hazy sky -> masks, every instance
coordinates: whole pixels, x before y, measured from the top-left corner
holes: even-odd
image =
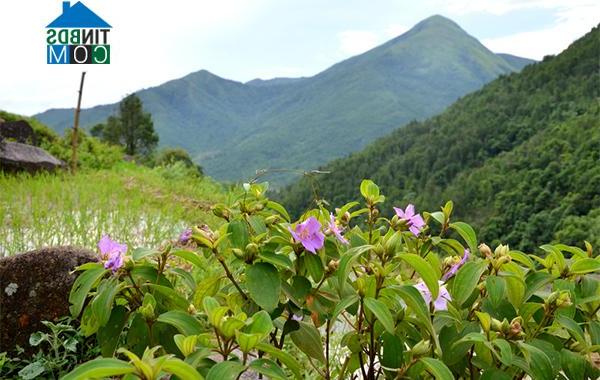
[[[346,0],[103,0],[83,0],[86,5],[114,27],[110,35],[111,65],[46,65],[45,26],[61,14],[62,0],[0,0],[0,109],[28,115],[50,108],[75,106],[80,71],[87,70],[83,107],[115,102],[125,95],[145,87],[151,87],[201,69],[206,69],[222,77],[240,81],[281,76],[311,76],[344,59],[363,52],[402,33],[424,18],[437,13],[451,18],[493,51],[539,59],[548,54],[557,54],[600,22],[600,1],[596,0]]]

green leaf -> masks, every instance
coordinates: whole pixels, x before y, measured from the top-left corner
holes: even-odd
[[[383,353],[381,359],[381,363],[383,367],[387,368],[396,369],[402,367],[404,362],[403,358],[404,348],[404,344],[400,338],[395,335],[386,332],[382,335],[383,345],[382,343]]]
[[[536,347],[525,343],[519,342],[518,344],[525,357],[529,367],[528,373],[532,376],[533,379],[554,379],[552,365],[550,360],[546,354],[543,351]]]
[[[158,316],[157,321],[171,325],[178,329],[181,333],[187,336],[192,335],[196,335],[202,333],[203,331],[202,325],[200,323],[196,318],[182,311],[176,310],[172,310],[162,314]]]
[[[507,366],[513,366],[513,356],[511,347],[509,342],[503,339],[494,339],[493,343],[500,351],[499,358],[502,363]]]
[[[246,369],[242,364],[232,361],[225,361],[216,364],[211,368],[206,377],[207,380],[236,380],[241,373]]]
[[[380,193],[379,192],[379,188],[373,181],[366,179],[365,179],[361,182],[360,187],[360,191],[362,195],[365,199],[374,199],[378,197],[379,197]]]
[[[105,269],[101,263],[93,263],[94,265],[80,274],[75,281],[71,289],[69,297],[69,301],[71,305],[69,309],[72,316],[77,317],[79,316],[83,308],[84,303],[90,291],[105,274],[109,272],[109,271]]]
[[[497,308],[500,303],[505,299],[505,291],[506,283],[504,279],[500,277],[493,275],[489,275],[486,280],[486,289],[488,293],[491,302],[494,308]]]
[[[557,315],[556,319],[575,339],[582,344],[587,345],[585,340],[583,331],[579,325],[573,320],[564,315]]]
[[[266,263],[255,263],[255,264],[248,266],[246,272],[246,286],[249,290],[250,296],[260,307],[271,313],[278,305],[281,286],[279,275],[277,270],[272,264]]]
[[[266,207],[271,209],[277,212],[284,217],[286,222],[290,222],[290,217],[288,213],[284,207],[280,204],[276,202],[272,201],[268,201]]]
[[[102,356],[107,357],[112,357],[116,349],[122,331],[128,319],[128,309],[122,305],[119,305],[113,308],[110,318],[105,326],[102,327],[98,330],[97,335],[98,342],[101,348]]]
[[[535,266],[534,263],[529,256],[524,253],[520,251],[513,250],[509,252],[509,256],[515,261],[525,266],[530,269],[534,269]]]
[[[198,253],[192,251],[179,249],[180,250],[174,250],[169,254],[171,255],[179,257],[189,262],[199,268],[203,269],[207,266],[206,265],[198,254]]]
[[[370,250],[374,246],[368,245],[362,245],[364,246],[356,247],[352,248],[345,252],[341,258],[337,272],[338,284],[338,291],[341,295],[343,292],[344,285],[348,280],[348,276],[355,262],[361,254]]]
[[[303,374],[302,368],[295,358],[289,354],[266,343],[260,343],[255,347],[259,350],[264,352],[277,359],[287,367],[294,375],[296,379],[301,379]]]
[[[355,294],[351,294],[351,295],[343,299],[338,303],[337,303],[335,308],[332,314],[331,319],[332,321],[337,319],[338,316],[346,309],[354,304],[359,300],[359,296]]]
[[[245,248],[249,241],[249,236],[247,226],[245,222],[238,220],[234,220],[229,223],[227,232],[231,235],[229,239],[231,243],[232,247],[241,249],[245,249]]]
[[[270,379],[285,380],[287,377],[284,371],[274,362],[271,360],[262,358],[254,360],[249,366],[249,369],[251,369],[258,373],[263,375]]]
[[[167,286],[152,284],[143,284],[143,287],[149,287],[155,291],[154,295],[158,297],[160,294],[162,301],[167,307],[182,310],[187,310],[189,306],[189,302],[176,291],[172,288]]]
[[[305,266],[313,280],[318,283],[322,278],[324,274],[324,270],[323,263],[321,259],[318,255],[310,254],[305,254],[302,258]]]
[[[250,334],[238,331],[236,333],[236,339],[239,345],[240,350],[245,353],[247,353],[254,349],[257,344],[261,341],[261,334]]]
[[[454,377],[452,373],[444,363],[437,359],[425,357],[418,360],[423,363],[428,372],[433,375],[436,380],[454,380]]]
[[[41,361],[34,361],[21,369],[18,373],[20,379],[27,380],[31,380],[36,379],[47,370],[44,365]]]
[[[600,271],[600,261],[597,259],[587,258],[583,258],[585,259],[580,259],[572,263],[570,270],[571,273],[576,274],[583,274]]]
[[[314,325],[301,321],[299,329],[291,333],[290,335],[294,344],[303,352],[310,357],[324,363],[325,359],[323,351],[323,345],[320,334]]]
[[[290,291],[292,296],[302,304],[305,300],[306,296],[310,293],[312,289],[312,285],[310,281],[306,277],[302,276],[294,276],[292,279],[291,287]]]
[[[367,309],[371,311],[383,326],[390,334],[394,334],[395,330],[394,320],[388,308],[383,302],[373,298],[368,297],[364,299],[364,304]]]
[[[114,376],[129,374],[135,372],[135,367],[127,362],[113,358],[98,358],[80,365],[60,379],[63,380],[76,380],[98,378],[104,378]]]
[[[465,264],[464,266],[459,269],[453,281],[452,288],[452,292],[451,290],[453,300],[456,301],[457,305],[462,306],[469,298],[479,282],[481,276],[485,271],[488,265],[483,261],[478,262],[470,261]]]
[[[155,249],[144,248],[140,247],[133,250],[132,254],[131,254],[134,261],[138,261],[148,256],[158,253]]]
[[[436,300],[438,298],[439,290],[439,285],[438,281],[439,279],[436,274],[436,272],[431,265],[431,264],[421,257],[415,254],[410,254],[401,254],[399,257],[410,265],[419,275],[427,286],[432,296],[432,300]]]
[[[491,369],[486,369],[483,373],[480,379],[481,380],[512,380],[512,377],[507,374],[507,373],[495,368],[489,368]]]
[[[261,259],[269,263],[291,270],[295,269],[294,268],[293,264],[289,257],[285,255],[262,251],[258,255]]]
[[[550,274],[545,272],[531,272],[525,277],[526,291],[523,300],[525,302],[536,292],[552,281],[555,277]]]
[[[98,287],[97,293],[91,303],[91,307],[99,326],[104,326],[108,321],[114,304],[114,300],[116,296],[124,286],[124,283],[120,283],[116,277],[110,277],[110,278],[102,281]]]
[[[433,330],[433,327],[431,323],[429,308],[425,303],[424,299],[420,292],[414,287],[409,285],[403,285],[405,286],[392,287],[392,289],[397,292],[404,301],[409,309],[415,314],[417,321],[425,325],[430,333],[436,335]]]
[[[273,328],[273,324],[271,318],[267,312],[263,310],[256,313],[252,316],[252,321],[246,330],[250,333],[257,334],[264,337],[268,335]]]
[[[471,226],[466,223],[462,222],[456,222],[454,223],[450,223],[450,227],[459,233],[459,234],[467,244],[472,254],[474,254],[478,251],[478,247],[477,240],[475,232]]]
[[[203,380],[203,377],[197,372],[195,368],[181,360],[176,358],[171,358],[164,361],[162,365],[162,370],[175,375],[180,379],[191,380]]]
[[[568,379],[585,379],[586,366],[587,362],[583,356],[565,349],[561,349],[561,365],[563,370],[567,376]]]

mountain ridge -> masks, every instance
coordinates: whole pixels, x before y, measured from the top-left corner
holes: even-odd
[[[479,90],[465,96],[438,115],[420,122],[413,122],[371,143],[363,150],[321,166],[320,170],[330,174],[317,176],[317,185],[308,177],[281,190],[278,197],[296,216],[304,211],[313,197],[313,189],[319,189],[318,196],[336,207],[360,197],[356,189],[363,178],[369,178],[378,184],[386,198],[384,212],[390,217],[392,206],[404,207],[408,202],[417,205],[418,210],[433,210],[450,199],[455,201],[455,215],[478,228],[481,240],[489,244],[508,244],[517,249],[532,250],[544,242],[558,241],[579,246],[585,239],[597,246],[600,242],[594,231],[600,231],[600,110],[597,103],[600,93],[600,74],[597,69],[597,58],[600,54],[600,27],[596,27],[557,56],[546,57],[542,62],[527,66],[521,72],[503,76],[489,83]]]
[[[440,16],[433,16],[422,21],[409,31],[362,54],[346,59],[311,77],[301,78],[278,78],[244,83],[226,79],[204,70],[138,92],[146,109],[152,113],[162,145],[181,146],[188,149],[209,175],[221,180],[239,180],[253,176],[256,169],[273,168],[308,169],[361,148],[378,137],[413,119],[421,119],[441,111],[458,98],[480,87],[497,76],[521,69],[524,62],[511,63],[490,51],[452,21]],[[59,132],[71,124],[72,109],[47,110],[35,116]],[[88,128],[102,121],[117,109],[116,103],[82,110],[81,125]],[[293,176],[288,174],[281,179],[288,180]]]

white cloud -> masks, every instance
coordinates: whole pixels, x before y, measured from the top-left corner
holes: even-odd
[[[500,37],[485,39],[481,42],[494,52],[509,53],[520,56],[537,59],[541,59],[546,55],[557,54],[564,50],[575,40],[591,30],[598,22],[597,16],[600,15],[600,2],[590,3],[573,1],[571,5],[577,5],[570,7],[562,7],[557,10],[556,15],[557,20],[553,26],[539,30],[518,33]]]
[[[111,65],[47,65],[44,27],[61,13],[62,1],[19,0],[15,1],[0,1],[0,44],[3,53],[0,74],[0,108],[24,114],[29,114],[53,107],[71,107],[75,105],[80,73],[84,70],[88,71],[83,99],[83,107],[118,101],[124,95],[149,86],[156,85],[204,67],[198,52],[222,33],[232,33],[244,28],[269,0],[222,0],[218,1],[202,0],[189,1],[183,0],[86,0],[85,4],[113,26],[110,36],[111,52]]]

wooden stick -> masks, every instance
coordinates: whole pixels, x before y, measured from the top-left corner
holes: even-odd
[[[75,174],[77,167],[77,145],[78,141],[77,141],[79,125],[79,121],[81,106],[81,102],[83,89],[84,81],[86,73],[87,72],[83,71],[81,77],[77,106],[75,111],[74,122],[74,126],[72,136],[72,146],[71,169],[72,173]]]

